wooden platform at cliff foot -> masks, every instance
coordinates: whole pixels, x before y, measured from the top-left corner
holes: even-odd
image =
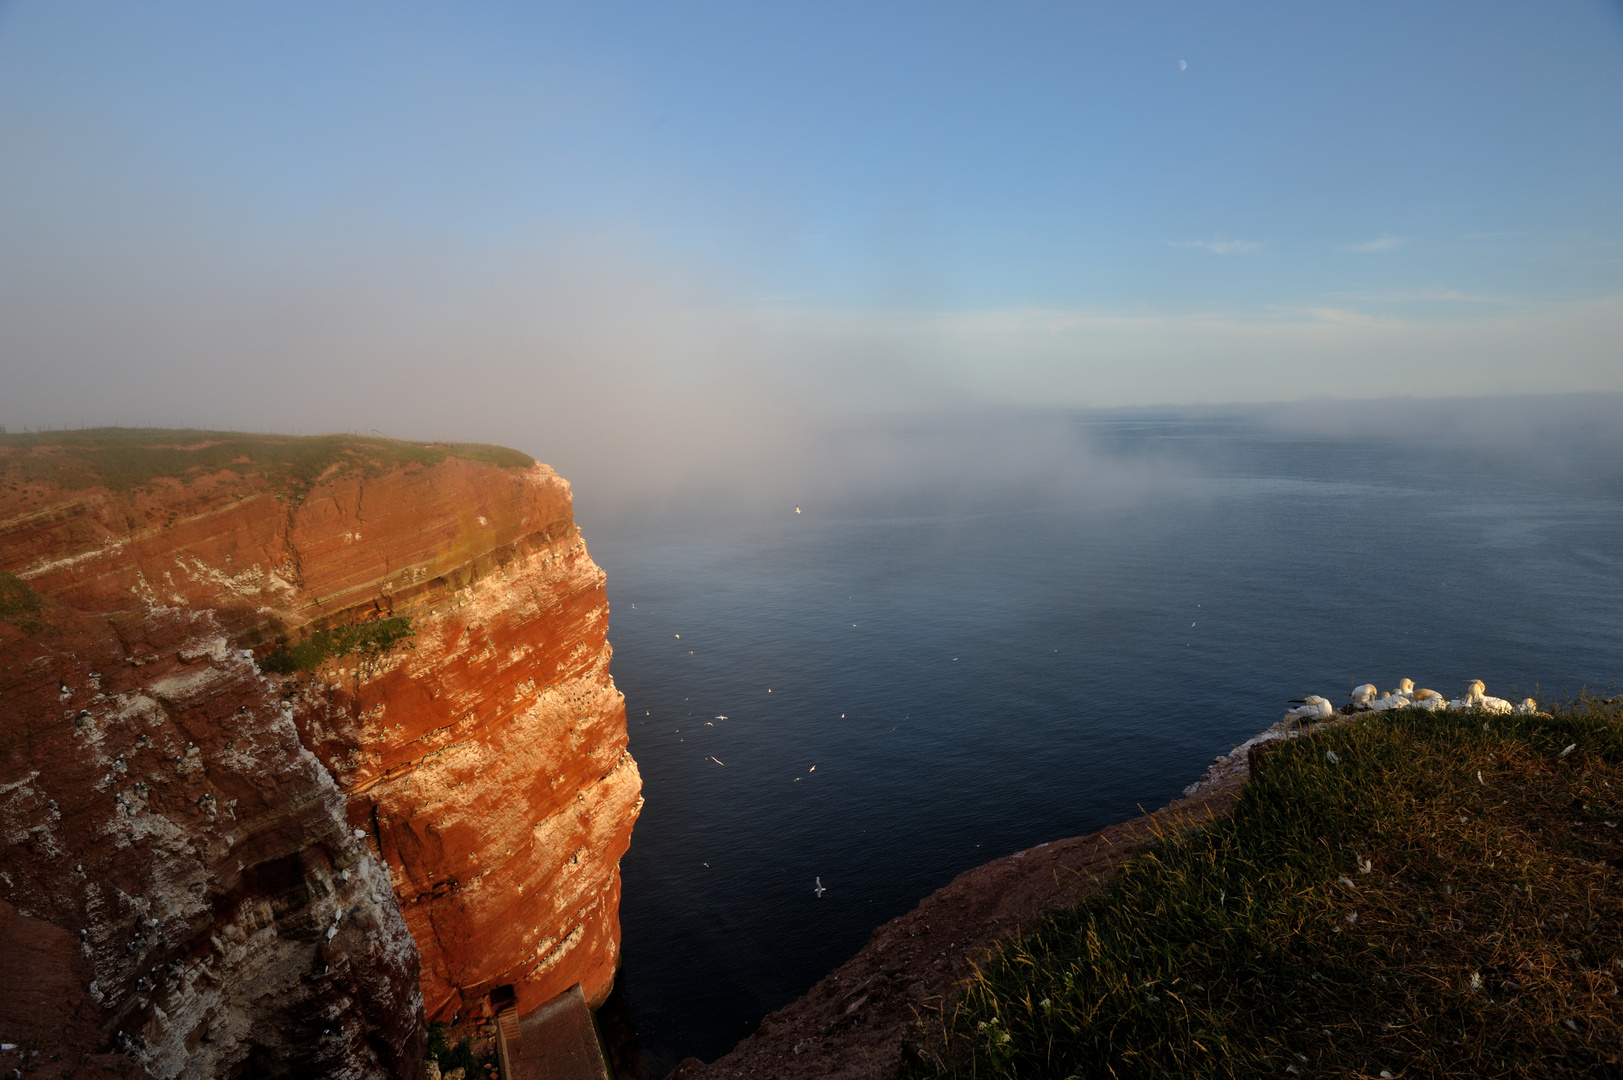
[[[503,1080],[611,1080],[591,1015],[580,987],[577,985],[522,1017],[510,1009],[499,1014],[497,1021],[498,1052]]]

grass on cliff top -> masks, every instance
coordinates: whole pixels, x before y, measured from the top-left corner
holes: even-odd
[[[926,1019],[926,1042],[909,1075],[958,1077],[1623,1077],[1623,708],[1589,699],[1548,718],[1416,713],[1375,715],[1285,744],[1264,759],[1231,815],[1180,838],[1165,838],[1133,860],[1105,892],[1040,922],[1029,935],[998,950],[976,972],[955,1010]]]
[[[132,489],[166,477],[185,479],[229,470],[242,475],[261,475],[272,486],[303,492],[336,465],[340,473],[358,472],[369,476],[409,464],[432,465],[451,457],[482,461],[504,467],[530,467],[534,462],[529,455],[502,447],[462,443],[423,443],[356,435],[282,436],[194,430],[104,428],[0,435],[0,480],[30,483],[43,482],[74,490],[100,485],[116,491]]]

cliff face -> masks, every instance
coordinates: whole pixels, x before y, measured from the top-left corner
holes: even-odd
[[[127,1050],[155,1076],[215,1076],[272,1062],[334,1076],[409,1075],[422,1047],[416,953],[381,866],[346,822],[344,796],[299,739],[288,705],[223,633],[211,612],[171,608],[118,623],[52,611],[52,623],[25,637],[13,625],[0,628],[5,749],[0,784],[0,823],[6,842],[0,866],[7,901],[27,921],[9,934],[17,947],[69,934],[90,979],[60,1000],[45,999],[23,1016],[8,1016],[8,1036]],[[45,971],[10,969],[18,985],[61,977],[49,964]],[[131,643],[140,649],[141,667],[126,662]],[[63,1008],[74,1014],[72,1026],[58,1021]]]
[[[607,995],[618,957],[618,865],[640,804],[640,778],[626,748],[623,699],[609,679],[604,580],[574,528],[568,484],[513,452],[348,438],[252,439],[232,435],[97,432],[58,440],[0,439],[0,572],[0,728],[0,824],[9,836],[0,883],[21,927],[43,922],[78,935],[103,1036],[140,1035],[133,1056],[159,1076],[272,1071],[410,1075],[421,1066],[422,1014],[442,1019],[509,985],[524,1011],[579,981],[594,1004]]]

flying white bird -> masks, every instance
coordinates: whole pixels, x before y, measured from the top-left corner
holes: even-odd
[[[801,514],[801,508],[797,505],[794,512],[797,514]]]
[[[827,889],[821,884],[820,876],[816,876],[815,883],[814,892],[819,899]]]

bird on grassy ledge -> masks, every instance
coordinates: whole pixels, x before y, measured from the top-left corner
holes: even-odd
[[[1541,715],[1537,701],[1531,697],[1527,697],[1520,704],[1516,705],[1512,711],[1517,715]]]
[[[1449,710],[1454,711],[1476,711],[1500,715],[1513,713],[1514,706],[1508,700],[1486,695],[1484,681],[1477,679],[1470,682],[1464,696],[1449,702]]]
[[[1412,698],[1411,707],[1431,711],[1446,710],[1449,706],[1448,700],[1440,693],[1436,691],[1422,688],[1415,691]]]
[[[1411,704],[1414,687],[1412,680],[1404,677],[1395,689],[1370,704],[1369,708],[1373,711],[1387,711],[1393,709],[1407,708]]]
[[[1367,711],[1371,709],[1378,696],[1378,691],[1375,685],[1366,683],[1352,688],[1347,706],[1354,711]]]
[[[1309,721],[1327,719],[1334,715],[1335,710],[1328,700],[1318,695],[1308,695],[1302,699],[1292,699],[1290,703],[1299,706],[1286,713],[1285,720],[1293,719]]]

